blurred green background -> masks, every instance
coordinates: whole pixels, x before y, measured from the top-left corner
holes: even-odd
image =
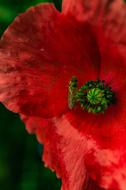
[[[4,106],[0,104],[0,190],[59,190],[61,185],[61,181],[56,178],[55,174],[50,171],[49,169],[45,168],[41,160],[41,153],[42,147],[38,144],[34,135],[30,135],[26,132],[24,124],[20,120],[17,114],[15,114],[7,110]],[[61,7],[61,1],[59,0],[30,0],[0,0],[0,37],[4,31],[17,15],[24,11],[31,6],[43,2],[54,2],[56,6],[60,11]]]

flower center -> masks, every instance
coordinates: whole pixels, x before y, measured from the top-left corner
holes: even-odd
[[[91,80],[87,82],[79,89],[78,88],[78,81],[76,77],[72,77],[72,78],[69,84],[69,97],[68,101],[69,107],[70,109],[74,108],[77,103],[79,103],[82,110],[87,110],[88,112],[95,113],[104,113],[104,112],[108,107],[111,104],[115,102],[115,94],[111,89],[111,87],[106,84],[105,85],[105,81],[99,79],[95,81]]]
[[[105,100],[104,95],[104,91],[98,88],[94,88],[90,89],[87,93],[87,98],[88,102],[95,105],[100,104],[103,100],[104,98]]]

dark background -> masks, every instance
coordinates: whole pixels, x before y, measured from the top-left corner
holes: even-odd
[[[43,167],[44,165],[41,160],[41,151],[42,147],[38,144],[36,139],[34,135],[29,135],[25,129],[24,125],[19,118],[18,115],[11,112],[7,110],[4,106],[0,104],[0,190],[59,190],[61,182],[56,178],[55,174],[48,169]],[[41,2],[54,2],[56,6],[60,11],[61,7],[61,1],[59,0],[30,0],[0,0],[0,37],[4,31],[17,15],[24,11],[31,6],[32,6]]]

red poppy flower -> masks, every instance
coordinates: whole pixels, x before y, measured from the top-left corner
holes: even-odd
[[[19,15],[6,31],[0,41],[0,100],[9,109],[20,114],[20,116],[25,123],[28,131],[36,134],[39,141],[44,144],[44,149],[43,160],[48,167],[55,171],[57,175],[62,179],[62,190],[99,190],[103,189],[112,190],[126,190],[126,112],[125,108],[126,104],[126,31],[126,6],[122,0],[106,0],[102,1],[98,0],[91,1],[81,0],[64,0],[62,13],[58,12],[52,4],[41,4],[31,8],[23,14]]]

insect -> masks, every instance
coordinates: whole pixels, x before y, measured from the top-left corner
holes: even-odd
[[[76,77],[74,76],[73,76],[69,83],[68,94],[68,106],[71,110],[72,109],[75,107],[76,101],[76,94],[78,90],[78,81]]]

